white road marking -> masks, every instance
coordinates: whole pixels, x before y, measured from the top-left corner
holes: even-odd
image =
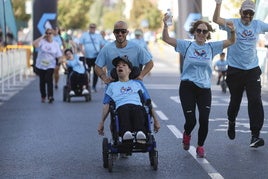
[[[229,104],[229,96],[228,98],[223,96],[212,96],[212,106],[228,106]],[[179,104],[181,103],[179,97],[180,96],[172,96],[169,98]],[[247,107],[248,105],[247,100],[244,96],[242,99],[241,106],[245,107],[245,106]],[[268,102],[263,100],[262,99],[263,105],[264,106],[268,106]]]
[[[157,115],[158,115],[161,120],[168,120],[167,116],[161,111],[159,110],[157,110],[155,111]]]
[[[196,155],[196,148],[194,146],[190,146],[190,149],[188,151],[192,156],[200,165],[208,174],[212,179],[224,179],[224,177],[218,172],[217,171],[205,158],[197,158]],[[176,138],[181,139],[182,139],[182,133],[175,127],[177,126],[171,125],[167,125],[167,126],[175,136]]]

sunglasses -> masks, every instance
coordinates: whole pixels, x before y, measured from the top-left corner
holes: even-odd
[[[246,10],[242,12],[244,16],[249,15],[250,16],[254,16],[255,12],[251,10]]]
[[[204,35],[208,33],[209,31],[210,30],[197,29],[196,30],[196,31],[199,35],[202,31],[202,35],[203,33]]]
[[[94,26],[90,26],[90,28],[97,28]]]
[[[114,28],[113,33],[118,34],[121,32],[123,34],[127,33],[127,29],[115,29]]]
[[[46,35],[51,35],[53,33],[50,32],[46,32]]]

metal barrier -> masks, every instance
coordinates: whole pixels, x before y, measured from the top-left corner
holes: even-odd
[[[22,82],[23,79],[28,77],[28,73],[27,72],[29,68],[28,69],[27,58],[27,53],[25,49],[18,49],[14,50],[9,50],[5,52],[0,52],[0,80],[1,94],[5,93],[5,89],[9,89],[11,86],[15,85],[19,82]]]

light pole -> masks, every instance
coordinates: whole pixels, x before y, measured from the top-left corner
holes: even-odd
[[[7,42],[7,37],[6,33],[7,35],[6,30],[6,21],[5,6],[5,1],[7,0],[2,0],[3,4],[3,17],[4,23],[3,21],[4,25],[3,33],[4,41],[4,48],[6,46]]]

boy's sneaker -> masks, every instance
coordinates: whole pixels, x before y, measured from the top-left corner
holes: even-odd
[[[189,150],[190,145],[191,135],[187,135],[184,131],[183,136],[183,140],[182,141],[184,150]]]
[[[75,93],[72,89],[69,93],[70,97],[71,96],[75,95]]]
[[[146,136],[142,131],[138,131],[136,135],[137,144],[138,143],[145,144],[146,142]]]
[[[229,121],[228,124],[228,128],[227,132],[228,136],[231,140],[235,139],[235,122],[233,122]]]
[[[252,136],[251,140],[250,147],[257,148],[264,145],[264,140],[261,138],[256,137]]]
[[[138,131],[136,135],[136,139],[139,140],[145,140],[146,139],[146,135],[141,131]]]
[[[82,94],[83,95],[89,94],[89,91],[87,89],[83,89]]]
[[[130,131],[126,131],[123,136],[123,140],[132,140],[134,138],[131,132]]]
[[[196,149],[197,157],[200,158],[204,158],[205,154],[204,148],[202,146],[198,146]]]

